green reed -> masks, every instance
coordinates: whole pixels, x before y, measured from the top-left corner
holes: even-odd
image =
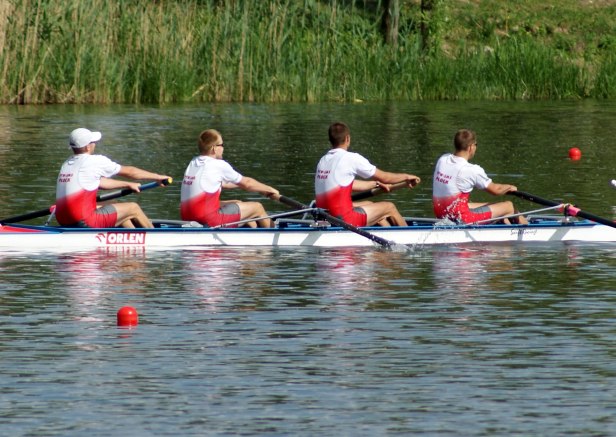
[[[175,0],[86,0],[66,2],[55,0],[0,0],[0,103],[35,103],[110,102],[149,103],[219,101],[305,102],[326,101],[451,99],[541,99],[594,97],[611,98],[616,97],[616,60],[597,57],[581,63],[524,35],[503,39],[489,48],[459,47],[449,54],[437,49],[423,55],[413,16],[404,23],[397,48],[383,44],[376,16],[348,2],[305,0]]]
[[[600,98],[612,98],[616,93],[616,54],[615,54],[608,57],[598,70],[596,76],[594,95]]]

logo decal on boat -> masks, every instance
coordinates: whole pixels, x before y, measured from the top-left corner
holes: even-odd
[[[527,229],[521,228],[523,229],[511,229],[510,234],[510,235],[515,236],[520,236],[520,237],[524,236],[533,235],[537,235],[537,229]]]
[[[146,232],[107,232],[105,233],[99,233],[96,237],[100,242],[109,245],[143,245],[145,241]]]

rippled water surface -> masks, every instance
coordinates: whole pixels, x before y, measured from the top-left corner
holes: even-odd
[[[372,249],[220,248],[184,251],[100,251],[57,254],[0,253],[0,428],[5,435],[343,435],[565,435],[616,435],[616,254],[614,245],[528,245],[417,247],[407,253]],[[264,181],[301,200],[310,199],[313,165],[326,148],[326,128],[333,119],[350,122],[355,147],[383,169],[415,172],[425,180],[422,188],[390,195],[405,215],[430,215],[430,176],[435,159],[450,148],[452,133],[461,126],[477,129],[480,143],[477,159],[497,181],[510,182],[544,197],[571,200],[601,216],[613,218],[616,193],[607,183],[615,177],[613,137],[606,127],[616,114],[613,104],[575,103],[376,105],[310,105],[174,107],[48,107],[3,109],[0,137],[0,205],[3,217],[38,209],[53,201],[55,175],[68,152],[64,141],[72,128],[81,125],[104,131],[100,151],[121,162],[171,174],[178,180],[194,151],[196,134],[205,127],[217,127],[225,135],[226,156],[241,172]],[[142,193],[138,201],[151,217],[177,218],[177,186]],[[127,304],[138,310],[140,325],[131,329],[116,327],[116,311]],[[580,146],[584,157],[576,163],[565,159],[569,146]],[[279,206],[264,200],[269,211]]]

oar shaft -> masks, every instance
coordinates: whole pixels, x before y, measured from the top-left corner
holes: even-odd
[[[11,217],[4,219],[0,220],[0,223],[4,224],[5,223],[15,223],[29,220],[37,218],[43,217],[50,214],[55,207],[53,204],[51,207],[28,213]]]
[[[546,206],[558,206],[563,204],[561,203],[542,198],[538,196],[528,193],[521,191],[513,191],[506,193],[508,194],[525,199],[526,200],[540,204]]]
[[[110,200],[126,196],[127,195],[135,193],[136,192],[129,188],[124,188],[124,189],[104,194],[97,196],[97,202],[107,201]],[[139,187],[140,192],[150,189],[155,188],[161,185],[169,185],[172,181],[171,177],[160,182],[156,181],[144,184]]]
[[[568,214],[580,217],[608,226],[616,228],[616,222],[613,221],[578,209],[577,207],[570,205],[569,204],[566,208]]]
[[[345,222],[345,221],[325,212],[323,209],[317,209],[317,214],[321,216],[326,220],[332,224],[341,227],[358,234],[386,248],[390,248],[392,244],[391,242],[383,238],[377,236]],[[281,195],[278,199],[280,202],[294,208],[298,209],[309,208],[309,207],[293,199]]]
[[[568,215],[580,217],[611,227],[616,227],[616,222],[581,210],[573,205],[564,205],[564,212]],[[547,206],[558,206],[562,204],[528,193],[519,191],[513,191],[508,193],[515,196],[540,204]]]

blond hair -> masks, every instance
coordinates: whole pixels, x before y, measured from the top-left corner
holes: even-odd
[[[208,129],[201,132],[198,139],[198,146],[200,154],[205,155],[209,155],[216,145],[220,144],[222,137],[218,131],[214,129]]]

